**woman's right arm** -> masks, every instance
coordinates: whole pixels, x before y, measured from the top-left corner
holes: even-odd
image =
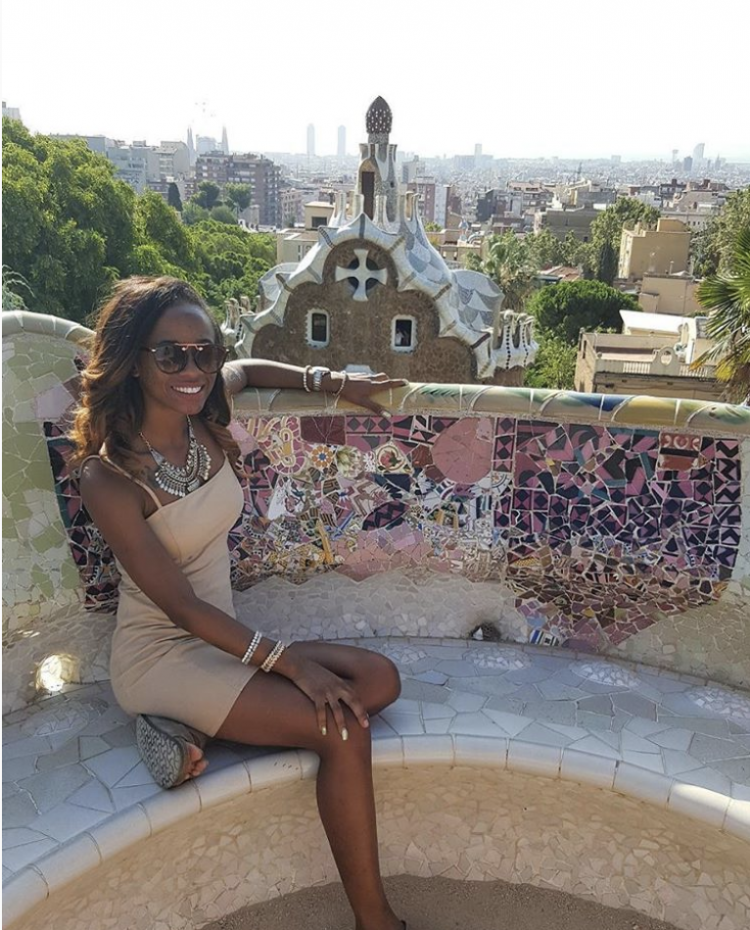
[[[137,485],[115,472],[99,460],[93,459],[84,464],[79,487],[85,507],[119,562],[139,589],[162,610],[173,623],[209,643],[241,659],[254,635],[254,631],[219,609],[197,597],[189,581],[148,525],[143,510],[143,496]],[[341,731],[346,724],[337,703],[339,699],[349,706],[364,726],[367,719],[366,709],[348,683],[315,662],[297,658],[293,643],[282,654],[272,669],[295,683],[315,704],[320,726],[325,724],[325,704],[330,702]],[[252,657],[252,665],[260,666],[276,643],[264,637]]]

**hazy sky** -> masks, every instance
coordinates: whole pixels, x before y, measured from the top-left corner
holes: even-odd
[[[706,155],[750,160],[750,127],[738,101],[744,96],[748,25],[739,0],[716,0],[695,10],[684,0],[631,0],[615,4],[604,0],[463,0],[459,2],[385,0],[360,6],[350,0],[225,0],[221,3],[167,0],[2,0],[2,96],[33,131],[102,134],[127,140],[185,139],[188,124],[199,134],[218,135],[226,124],[232,150],[305,152],[307,123],[315,124],[317,155],[335,153],[337,126],[346,125],[349,153],[365,140],[364,115],[374,96],[384,95],[394,111],[392,139],[402,150],[427,156],[473,153],[475,142],[497,157],[529,156],[670,158],[673,147],[688,155],[697,142],[706,142]]]

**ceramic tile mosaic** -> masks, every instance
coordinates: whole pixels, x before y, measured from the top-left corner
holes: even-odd
[[[664,788],[663,808],[678,786],[706,793],[705,804],[746,805],[750,800],[750,721],[745,715],[747,697],[737,691],[619,663],[576,658],[564,650],[426,638],[412,640],[388,638],[350,641],[390,656],[399,666],[404,684],[400,700],[372,720],[376,764],[381,764],[380,744],[399,745],[397,773],[376,772],[382,857],[385,872],[547,883],[616,906],[629,906],[669,920],[678,901],[688,919],[677,926],[699,927],[698,917],[721,913],[713,889],[731,880],[740,888],[748,886],[747,847],[739,838],[655,806],[655,793]],[[145,771],[135,749],[133,723],[115,704],[108,683],[75,687],[5,718],[4,733],[4,855],[9,877],[22,878],[34,862],[56,888],[48,904],[23,920],[24,930],[42,926],[53,910],[59,930],[126,926],[197,927],[252,901],[336,877],[315,810],[314,793],[309,782],[248,796],[247,761],[254,786],[278,779],[278,762],[269,763],[269,772],[251,766],[270,751],[216,741],[208,747],[209,773],[178,791],[161,792]],[[70,847],[67,862],[75,863],[73,842],[88,838],[105,860],[95,869],[81,849],[80,875],[71,885],[41,857]],[[510,764],[586,783],[582,786],[510,772],[487,774],[461,766],[504,765],[506,750]],[[749,905],[739,894],[719,897],[739,930]],[[182,809],[164,833],[148,836],[165,825],[163,802]],[[287,776],[299,780],[302,771],[295,752],[288,752]],[[214,807],[204,829],[197,816],[201,804]],[[441,765],[423,773],[412,765]],[[596,775],[606,793],[590,787]],[[548,773],[545,753],[556,760]]]
[[[237,401],[233,429],[241,444],[248,476],[245,514],[230,539],[237,592],[252,586],[245,607],[263,601],[281,626],[297,635],[485,635],[624,656],[747,685],[750,666],[750,482],[748,478],[750,410],[721,404],[579,394],[524,389],[414,384],[387,394],[391,417],[337,409],[332,400],[299,392],[247,391]],[[32,314],[3,314],[6,464],[4,486],[4,710],[17,708],[33,697],[37,669],[46,656],[68,655],[84,681],[105,677],[111,622],[100,613],[115,608],[117,575],[112,556],[89,523],[67,474],[65,433],[72,410],[85,330],[64,320]],[[282,578],[303,590],[321,577],[330,579],[322,599],[302,598],[306,610],[296,618],[290,605],[302,603],[288,584],[274,589],[273,582]],[[91,610],[89,621],[78,607],[83,600]]]
[[[358,581],[379,572],[419,567],[438,572],[459,573],[472,580],[505,580],[514,590],[532,642],[569,644],[592,650],[619,643],[666,616],[719,598],[737,559],[741,525],[739,444],[736,440],[678,436],[671,432],[492,418],[404,417],[284,417],[246,421],[246,451],[247,503],[243,519],[230,536],[235,586],[241,589],[275,572],[300,583],[319,571],[336,570]],[[115,597],[116,575],[111,557],[85,516],[65,471],[66,440],[53,424],[45,424],[56,487],[71,545],[91,603],[105,606]]]

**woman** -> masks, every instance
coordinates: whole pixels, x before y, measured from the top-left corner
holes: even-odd
[[[317,795],[320,814],[359,930],[400,930],[404,926],[387,903],[379,870],[368,717],[392,703],[400,693],[398,669],[385,657],[359,648],[315,642],[276,643],[235,618],[231,596],[227,534],[242,509],[239,450],[228,429],[230,410],[228,396],[248,386],[322,390],[379,413],[383,410],[371,397],[376,391],[404,384],[381,375],[372,377],[248,360],[226,364],[220,332],[197,293],[185,282],[165,277],[125,279],[100,311],[91,360],[82,377],[82,396],[73,431],[83,502],[116,557],[122,576],[117,623],[111,654],[111,682],[119,704],[138,718],[139,746],[162,783],[175,783],[205,770],[201,734],[249,744],[301,747],[320,754]]]

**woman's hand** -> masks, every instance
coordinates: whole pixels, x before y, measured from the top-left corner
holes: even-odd
[[[369,727],[369,716],[359,697],[348,682],[313,660],[295,655],[295,642],[282,653],[273,670],[283,675],[293,682],[314,703],[319,730],[326,736],[327,730],[327,720],[326,705],[330,708],[342,739],[346,740],[348,736],[345,717],[341,704],[345,704],[349,707],[363,727]]]
[[[384,372],[373,375],[358,373],[347,373],[347,380],[340,394],[341,398],[351,403],[371,410],[379,415],[388,414],[388,410],[372,398],[373,394],[385,390],[402,387],[409,383],[406,379],[390,379]]]

